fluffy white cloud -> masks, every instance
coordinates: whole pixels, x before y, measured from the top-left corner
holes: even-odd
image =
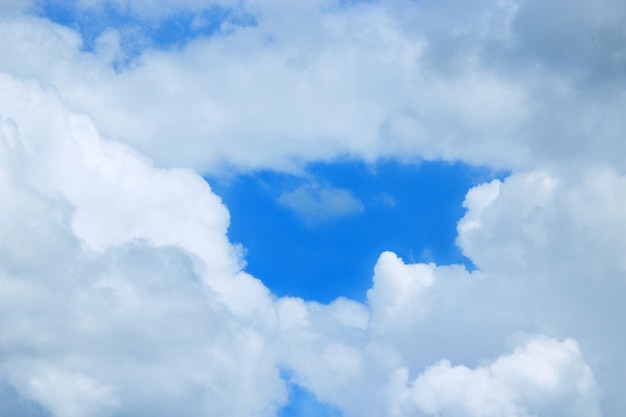
[[[372,326],[380,332],[392,331],[397,326],[406,330],[410,328],[410,321],[419,320],[426,307],[422,294],[434,283],[434,264],[421,264],[407,265],[392,252],[384,252],[380,257],[375,267],[373,280],[374,284],[373,288],[368,291],[368,300],[373,310],[377,314],[372,317]]]
[[[616,387],[626,384],[626,368],[619,358],[620,347],[626,340],[618,319],[624,312],[623,300],[626,295],[626,265],[622,255],[626,249],[626,216],[622,210],[626,197],[626,177],[607,167],[598,167],[572,176],[540,171],[513,175],[502,183],[494,182],[471,190],[466,201],[469,211],[459,223],[459,242],[463,250],[493,282],[490,297],[500,300],[499,311],[516,311],[537,329],[564,336],[576,337],[603,387],[608,416],[624,408]]]
[[[283,359],[286,366],[293,371],[297,382],[314,392],[320,399],[339,406],[346,416],[408,416],[419,415],[520,416],[561,414],[587,416],[601,416],[598,384],[576,341],[566,338],[562,340],[534,334],[519,333],[526,325],[540,326],[546,322],[540,317],[526,317],[528,299],[516,303],[498,298],[502,277],[473,277],[460,267],[451,268],[420,264],[406,265],[392,253],[384,253],[379,260],[367,306],[343,300],[367,322],[366,326],[338,322],[330,313],[334,305],[325,306],[296,299],[279,300],[281,322],[285,323],[280,336],[282,345],[289,346]],[[619,383],[622,377],[612,374],[612,383]],[[511,345],[516,346],[511,353],[504,353]]]
[[[0,80],[2,124],[2,229],[1,304],[3,325],[2,354],[3,376],[21,396],[38,402],[54,416],[140,414],[169,415],[182,412],[188,414],[270,415],[285,398],[285,391],[266,339],[261,334],[277,322],[268,292],[260,282],[240,271],[238,252],[225,238],[229,214],[199,176],[183,170],[157,170],[125,145],[101,139],[88,118],[69,112],[55,90],[43,90],[34,82],[23,82],[4,75]]]
[[[551,339],[536,338],[516,349],[512,354],[501,356],[490,364],[473,369],[461,365],[453,366],[446,359],[429,367],[409,384],[406,370],[399,370],[395,377],[398,383],[406,386],[405,390],[398,389],[400,409],[404,409],[400,415],[412,414],[417,411],[430,416],[444,415],[449,416],[501,416],[520,417],[524,416],[564,414],[572,416],[599,416],[600,412],[597,406],[597,395],[591,370],[583,360],[576,342],[568,338],[561,342]]]
[[[236,7],[255,16],[258,26],[223,30],[218,37],[193,39],[185,47],[171,50],[148,49],[119,72],[110,65],[126,55],[115,27],[101,35],[93,52],[82,51],[78,32],[16,11],[27,6],[11,2],[0,26],[0,114],[1,118],[0,165],[0,294],[2,390],[11,396],[10,407],[19,408],[17,396],[42,407],[41,415],[272,415],[287,399],[281,369],[321,400],[338,406],[346,416],[463,415],[473,416],[620,415],[626,407],[621,390],[626,385],[625,338],[621,323],[626,295],[626,178],[624,174],[624,5],[613,2],[528,2],[481,2],[461,10],[447,2],[333,4],[310,2],[296,8],[270,2],[243,2]],[[190,167],[203,172],[232,168],[297,169],[307,161],[332,159],[345,154],[371,161],[381,157],[458,159],[513,170],[511,177],[470,189],[464,204],[468,211],[458,225],[458,244],[479,269],[470,273],[460,265],[407,264],[390,251],[381,254],[365,304],[341,298],[326,306],[296,298],[275,299],[261,281],[245,273],[240,249],[227,241],[228,211],[206,183]],[[315,216],[359,211],[363,206],[347,191],[310,187],[283,196],[285,205]],[[152,3],[116,1],[120,10],[152,20],[167,17],[169,7],[197,11],[199,2]]]
[[[123,54],[114,28],[101,36],[93,53],[81,51],[79,33],[33,17],[9,17],[2,23],[2,70],[36,78],[59,89],[70,105],[89,113],[106,136],[128,141],[162,165],[195,167],[201,171],[216,171],[225,167],[294,169],[298,161],[325,160],[346,154],[372,160],[380,157],[457,159],[509,169],[573,161],[580,163],[603,160],[617,167],[623,166],[623,143],[617,133],[624,130],[623,111],[624,95],[622,46],[624,7],[616,2],[602,2],[586,14],[588,3],[577,1],[558,5],[541,2],[482,2],[459,11],[446,3],[439,5],[416,3],[355,3],[345,7],[320,2],[290,7],[270,2],[241,3],[238,7],[254,15],[259,25],[236,29],[218,36],[191,40],[185,47],[168,50],[147,49],[127,68],[117,73],[110,64]],[[551,42],[538,41],[537,33],[547,32]],[[560,50],[566,57],[553,59]]]

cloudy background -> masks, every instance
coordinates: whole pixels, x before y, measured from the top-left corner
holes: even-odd
[[[303,1],[9,1],[0,8],[0,412],[8,416],[483,416],[616,416],[625,413],[626,359],[626,140],[626,3],[621,1]],[[387,234],[430,221],[416,205],[398,212],[413,185],[391,178],[369,196],[367,181],[356,189],[309,167],[322,163],[331,168],[348,162],[366,167],[371,176],[389,162],[417,172],[423,166],[437,166],[424,181],[437,192],[441,171],[464,174],[462,197],[447,219],[458,254],[445,257],[426,241],[412,258],[389,246],[377,249],[374,261],[347,254],[350,241],[381,238],[371,212],[397,213]],[[283,244],[270,269],[254,274],[255,244],[231,236],[239,221],[262,207],[259,199],[226,199],[231,185],[260,173],[285,176],[280,188],[268,180],[275,215],[285,219],[264,230],[241,226],[269,246],[289,223],[289,212],[310,235],[333,229],[335,263],[324,261],[325,248],[309,249],[311,265],[294,266],[293,245]],[[349,280],[323,297],[267,284],[286,270],[292,284],[313,267],[318,287],[337,281],[349,271],[359,271],[363,289]],[[350,234],[340,227],[359,220]],[[437,201],[423,196],[421,207]]]

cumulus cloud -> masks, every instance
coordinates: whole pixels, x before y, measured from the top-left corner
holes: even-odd
[[[526,309],[508,299],[504,303],[497,299],[495,277],[473,276],[461,267],[443,267],[421,264],[406,264],[392,253],[383,253],[377,263],[373,287],[368,294],[368,303],[364,305],[353,301],[337,300],[352,310],[351,316],[362,317],[359,321],[338,321],[330,311],[336,309],[336,303],[326,306],[295,299],[280,300],[281,320],[289,323],[281,333],[283,345],[292,347],[283,358],[287,366],[295,371],[296,381],[312,391],[322,400],[338,405],[346,416],[371,416],[502,415],[514,416],[566,414],[600,416],[599,387],[591,367],[576,341],[568,338],[558,339],[537,334],[519,333],[528,323],[538,323],[535,318],[525,317]]]
[[[78,31],[18,11],[29,5],[9,2],[0,27],[0,213],[0,292],[2,391],[11,397],[1,407],[32,407],[51,416],[184,415],[271,416],[288,400],[283,371],[322,402],[332,403],[347,416],[467,415],[471,416],[620,415],[626,407],[621,390],[626,384],[622,318],[626,293],[626,177],[624,173],[624,6],[616,2],[485,2],[457,11],[458,4],[439,2],[338,4],[311,2],[295,7],[273,2],[242,2],[237,6],[256,17],[258,24],[191,40],[183,47],[166,50],[146,49],[124,69],[111,66],[125,51],[115,27],[102,34],[93,51],[84,51]],[[452,159],[509,169],[511,176],[469,189],[463,206],[468,210],[458,224],[458,245],[477,267],[472,273],[460,265],[408,264],[391,252],[382,253],[373,271],[373,285],[363,303],[342,298],[326,305],[293,297],[275,298],[260,280],[245,273],[241,249],[228,241],[229,211],[196,172],[261,168],[294,170],[309,162],[347,155],[371,161],[382,157]],[[307,185],[281,196],[280,202],[311,220],[326,220],[363,211],[363,204],[348,191],[319,185]],[[115,1],[120,11],[158,21],[168,14],[165,4]],[[200,2],[167,3],[186,11],[200,11]]]
[[[494,277],[493,289],[508,309],[522,311],[539,328],[565,336],[575,337],[584,351],[588,351],[588,359],[597,371],[597,377],[603,388],[608,415],[624,408],[614,387],[624,383],[625,368],[623,362],[617,359],[617,347],[624,342],[624,335],[616,318],[624,312],[622,301],[626,294],[626,267],[622,254],[626,247],[624,231],[626,220],[621,207],[626,196],[625,177],[608,168],[604,167],[583,172],[576,176],[557,176],[553,173],[542,171],[516,174],[499,183],[486,184],[471,190],[466,201],[469,209],[466,215],[459,223],[459,242],[463,250],[479,268]]]
[[[362,202],[358,199],[348,190],[335,188],[330,186],[321,186],[317,184],[305,184],[292,191],[282,193],[278,198],[278,202],[282,205],[292,210],[303,217],[307,223],[312,224],[329,221],[335,219],[356,214],[363,212],[364,208]]]
[[[194,414],[270,415],[286,397],[284,388],[260,328],[245,323],[253,312],[259,321],[271,327],[273,315],[268,291],[260,282],[240,271],[238,252],[225,238],[228,215],[223,205],[199,176],[187,171],[156,169],[126,146],[100,138],[87,117],[69,112],[55,91],[5,76],[1,77],[2,146],[2,228],[1,305],[3,322],[2,359],[3,376],[21,396],[35,401],[54,416],[141,414],[169,415],[182,412]]]
[[[407,370],[399,370],[395,376],[400,383],[408,385],[405,391],[399,390],[401,398],[399,408],[405,407],[409,412],[416,409],[429,416],[443,415],[452,416],[515,416],[564,414],[574,416],[599,416],[594,380],[590,369],[583,360],[576,342],[570,339],[559,341],[552,339],[534,338],[508,355],[503,355],[490,364],[473,369],[461,365],[453,366],[446,359],[429,367],[411,383],[407,384]]]
[[[29,16],[6,18],[2,26],[2,70],[37,78],[60,89],[68,103],[89,113],[106,136],[126,140],[164,166],[191,166],[201,171],[219,171],[223,167],[293,169],[296,161],[304,162],[350,155],[374,161],[377,157],[451,159],[509,169],[528,168],[571,161],[585,163],[602,161],[623,167],[623,143],[615,133],[624,130],[621,43],[625,10],[619,2],[601,1],[589,14],[587,2],[482,2],[460,10],[447,4],[357,2],[343,7],[330,3],[311,2],[292,7],[272,2],[243,2],[237,6],[259,20],[256,26],[241,27],[221,36],[192,38],[184,47],[167,50],[145,49],[127,69],[117,73],[111,65],[123,51],[113,28],[103,33],[94,52],[82,51],[78,32]],[[113,2],[125,10],[142,10],[142,3]],[[197,2],[179,6],[196,10]],[[551,41],[536,38],[543,32]]]

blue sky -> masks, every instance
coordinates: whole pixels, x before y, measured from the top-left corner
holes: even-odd
[[[123,8],[110,3],[104,2],[92,9],[81,7],[77,1],[43,1],[37,3],[37,14],[52,21],[76,30],[80,33],[82,41],[82,50],[93,52],[98,38],[108,29],[113,28],[119,30],[121,44],[124,51],[124,58],[113,63],[116,70],[121,71],[147,48],[168,49],[182,47],[195,38],[200,37],[209,37],[219,33],[221,25],[225,22],[239,26],[252,26],[256,24],[253,16],[236,13],[235,9],[219,5],[213,5],[199,13],[184,11],[176,12],[164,19],[155,20],[148,17],[126,13]]]
[[[74,1],[67,2],[55,1],[45,1],[39,3],[37,10],[39,15],[52,21],[79,30],[83,43],[83,49],[87,51],[93,51],[95,41],[106,29],[113,28],[123,30],[135,30],[134,38],[140,37],[146,43],[139,45],[142,49],[148,46],[163,49],[183,46],[192,39],[201,36],[210,36],[218,32],[222,23],[228,21],[233,21],[242,26],[255,24],[253,17],[239,17],[234,15],[234,11],[230,8],[216,5],[210,7],[199,14],[190,12],[181,11],[158,21],[138,15],[130,15],[126,13],[119,7],[109,3],[103,3],[94,9],[83,8]],[[131,53],[140,53],[137,49]]]
[[[408,262],[460,263],[473,270],[472,262],[464,257],[455,242],[457,221],[465,214],[462,204],[466,191],[473,186],[492,179],[493,175],[489,170],[444,162],[424,162],[411,164],[389,161],[372,164],[350,161],[340,161],[333,163],[319,163],[308,166],[303,174],[298,175],[263,171],[224,179],[207,178],[228,207],[232,216],[229,234],[232,241],[242,243],[246,249],[247,271],[261,278],[279,296],[291,295],[327,303],[342,295],[364,301],[366,290],[371,286],[371,272],[381,251],[392,250]],[[346,190],[363,205],[361,209],[321,219],[307,220],[307,214],[281,204],[280,196],[311,182],[325,188]]]
[[[57,417],[179,415],[378,417],[612,416],[625,414],[626,363],[623,358],[626,285],[626,150],[624,146],[626,7],[619,2],[489,0],[461,5],[455,1],[255,1],[25,0],[0,3],[0,235],[0,367],[1,415]]]

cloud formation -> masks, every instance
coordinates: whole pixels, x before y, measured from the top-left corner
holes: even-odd
[[[3,376],[23,398],[34,400],[54,416],[141,414],[170,415],[186,410],[202,414],[271,415],[285,397],[284,387],[259,328],[245,324],[245,318],[271,307],[269,293],[261,283],[240,271],[238,249],[229,244],[225,235],[228,222],[227,211],[203,180],[187,170],[158,170],[125,145],[101,139],[88,117],[68,112],[56,91],[2,76],[2,113],[13,116],[3,120],[2,207],[2,311],[3,323],[2,360]],[[214,399],[237,397],[239,402]]]
[[[621,44],[625,34],[620,23],[626,11],[620,2],[601,1],[590,12],[587,2],[483,2],[457,10],[457,6],[390,2],[358,2],[343,7],[331,2],[305,2],[293,8],[271,2],[242,2],[235,9],[248,12],[258,20],[256,26],[234,27],[217,36],[192,38],[185,46],[169,49],[147,48],[121,72],[110,65],[125,53],[115,26],[97,38],[93,52],[82,51],[78,32],[28,15],[4,21],[1,69],[57,86],[70,105],[90,113],[105,136],[126,140],[165,166],[191,166],[202,172],[231,168],[293,169],[296,161],[328,160],[341,154],[372,160],[382,156],[406,159],[418,158],[459,160],[509,169],[525,169],[576,161],[580,164],[604,162],[623,167],[623,146],[614,133],[623,130],[623,88]],[[168,17],[167,8],[155,8],[141,2],[117,3],[119,10]]]
[[[296,7],[270,2],[243,2],[236,6],[256,17],[257,26],[225,28],[219,36],[195,38],[179,49],[147,48],[124,69],[111,66],[125,52],[115,27],[103,33],[92,51],[84,51],[78,33],[8,2],[0,26],[0,214],[0,295],[2,388],[9,398],[0,407],[34,407],[41,416],[194,415],[272,416],[288,401],[284,371],[321,401],[337,406],[345,416],[478,416],[617,416],[626,409],[623,317],[626,292],[626,177],[624,171],[624,7],[617,2],[483,2],[461,9],[449,2],[335,4],[306,2]],[[229,211],[197,172],[262,168],[296,171],[305,162],[347,156],[373,161],[379,158],[457,160],[511,170],[510,177],[469,189],[464,205],[468,211],[458,224],[458,244],[478,269],[469,273],[462,265],[408,264],[391,252],[382,253],[373,272],[373,284],[364,303],[340,298],[327,305],[291,297],[276,298],[258,278],[246,274],[241,248],[228,242]],[[281,197],[282,203],[315,219],[358,212],[363,207],[348,191],[306,185]],[[113,2],[113,6],[158,22],[170,9],[145,2]],[[200,11],[200,2],[174,3],[184,11]]]

